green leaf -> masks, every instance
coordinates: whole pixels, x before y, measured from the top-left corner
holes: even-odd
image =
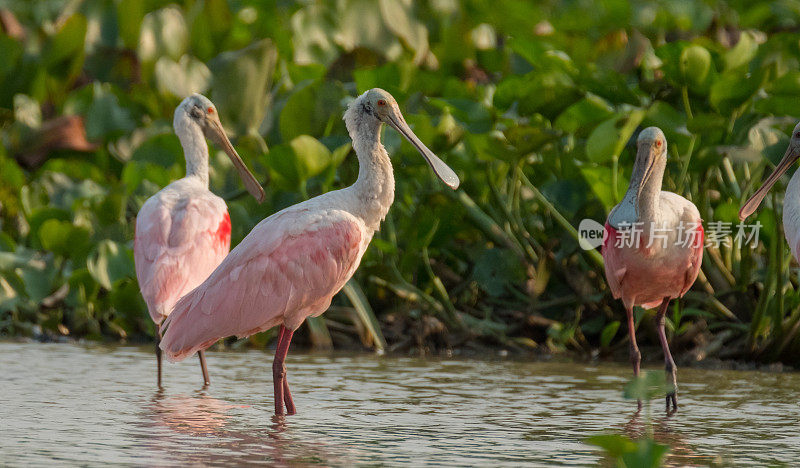
[[[618,115],[599,124],[590,134],[586,144],[586,150],[589,160],[600,163],[612,160],[614,157],[618,157],[638,126],[642,121],[647,113],[642,109],[634,109],[624,114]]]
[[[145,13],[145,3],[140,0],[120,0],[117,6],[117,20],[119,27],[119,35],[126,48],[135,49],[138,45],[140,29]]]
[[[723,115],[728,115],[737,107],[743,103],[752,96],[757,90],[759,86],[759,81],[747,75],[745,71],[739,70],[732,70],[721,74],[711,87],[710,97],[710,101],[713,107]]]
[[[386,348],[386,342],[381,330],[380,324],[363,291],[356,281],[351,279],[345,285],[342,290],[345,294],[353,307],[356,311],[356,313],[371,339],[373,345],[376,351],[381,352]]]
[[[749,63],[756,55],[758,48],[758,44],[752,32],[748,31],[743,31],[740,35],[739,40],[733,48],[726,52],[724,56],[725,70],[732,70],[743,66]]]
[[[279,119],[280,134],[283,140],[287,142],[300,135],[322,136],[328,128],[334,125],[341,125],[344,109],[341,104],[345,94],[340,85],[329,81],[310,83],[297,88],[290,96],[281,111]]]
[[[213,76],[211,87],[213,97],[221,120],[236,136],[257,132],[266,114],[274,71],[277,61],[277,50],[270,39],[262,39],[240,50],[223,52],[208,63]]]
[[[597,197],[603,204],[607,212],[618,203],[612,183],[613,180],[611,168],[599,166],[581,166],[579,169],[585,180]],[[628,183],[622,177],[618,177],[618,184],[616,194],[624,193]]]
[[[625,453],[621,457],[625,467],[648,468],[657,468],[662,466],[661,461],[669,450],[668,446],[659,444],[650,438],[642,438],[637,441],[635,450],[631,452]]]
[[[419,63],[424,59],[429,49],[428,38],[428,30],[424,24],[416,19],[412,14],[412,9],[414,2],[391,0],[379,0],[379,5],[383,20],[387,28],[403,41],[410,49],[415,51],[414,63]]]
[[[23,47],[21,43],[5,35],[0,35],[0,48],[3,52],[0,56],[0,79],[4,78],[9,73],[15,70],[18,66],[19,60],[23,53]]]
[[[195,58],[184,54],[177,62],[168,57],[161,57],[156,61],[154,70],[155,80],[158,87],[163,94],[168,94],[181,99],[194,93],[204,93],[209,87],[211,80],[211,73],[207,66]]]
[[[291,143],[274,146],[266,156],[268,166],[288,187],[297,188],[310,178],[320,174],[334,162],[334,157],[328,148],[313,137],[306,135],[301,135],[289,141]],[[341,158],[341,152],[336,156]]]
[[[599,124],[591,133],[586,143],[586,154],[590,161],[601,163],[609,161],[613,157],[619,136],[617,124],[620,118],[618,115]]]
[[[63,64],[76,58],[80,58],[82,63],[83,50],[87,27],[87,19],[78,13],[69,17],[63,24],[56,34],[50,37],[42,53],[42,58],[44,65],[50,68]],[[76,71],[72,70],[70,74]]]
[[[115,242],[108,240],[104,240],[99,243],[95,250],[87,261],[87,267],[92,277],[96,281],[107,290],[111,290],[114,283],[121,279],[135,277],[135,270],[132,256],[132,252]]]
[[[183,163],[183,150],[180,142],[177,136],[173,133],[163,133],[151,137],[146,140],[135,149],[131,156],[131,161],[142,163],[153,163],[168,168],[176,164]]]
[[[118,98],[111,90],[111,86],[107,84],[94,83],[94,97],[86,119],[86,134],[89,139],[101,139],[115,137],[125,133],[131,132],[135,127],[135,123],[128,109],[121,106]]]
[[[588,127],[594,126],[601,121],[610,117],[613,113],[613,108],[607,101],[600,97],[593,94],[588,94],[585,98],[573,104],[560,114],[554,123],[554,127],[562,130],[567,133],[575,133],[581,130],[586,131]]]
[[[601,435],[592,436],[586,439],[586,443],[600,447],[610,456],[615,459],[619,458],[625,454],[635,451],[637,447],[636,443],[635,443],[625,436],[616,434],[603,434]]]
[[[321,173],[331,162],[332,153],[321,143],[315,138],[308,135],[300,135],[292,140],[289,145],[292,149],[301,169],[301,176],[304,180],[315,176]]]
[[[694,44],[687,47],[682,51],[680,59],[680,72],[683,80],[689,87],[693,91],[697,93],[703,93],[707,92],[712,81],[712,74],[713,62],[710,52],[702,46]]]
[[[187,25],[182,12],[177,6],[169,6],[146,14],[141,23],[141,29],[138,46],[138,56],[142,62],[153,63],[163,55],[177,60],[187,52],[189,43],[189,34]]]
[[[601,340],[600,338],[601,347],[608,347],[612,340],[616,334],[620,326],[620,321],[613,321],[604,327],[601,333]]]
[[[65,257],[70,258],[77,262],[82,262],[91,247],[89,231],[85,228],[74,226],[69,222],[53,219],[49,219],[42,224],[38,231],[38,236],[44,249]]]
[[[475,262],[475,266],[472,275],[478,286],[492,296],[497,297],[503,296],[512,284],[517,284],[525,280],[526,277],[524,268],[515,254],[507,249],[493,248],[482,251]]]

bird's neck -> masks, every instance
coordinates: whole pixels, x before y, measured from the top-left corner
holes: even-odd
[[[348,122],[348,129],[353,142],[353,146],[359,161],[359,174],[357,180],[350,188],[356,200],[356,214],[364,220],[365,224],[373,229],[377,230],[380,223],[385,217],[394,199],[394,179],[392,166],[388,155],[380,140],[381,123],[369,116],[354,122]]]
[[[639,225],[649,229],[650,223],[658,223],[660,194],[665,164],[657,162],[648,180],[642,183],[644,175],[644,167],[637,166],[634,170],[629,187],[623,199],[614,209],[609,218],[610,224],[616,228],[625,225],[632,225],[636,223],[643,223]]]
[[[632,206],[635,217],[634,222],[645,223],[654,222],[658,221],[660,195],[665,167],[665,160],[656,162],[648,179],[642,183],[643,173],[634,173],[628,190],[622,203]]]
[[[205,187],[208,187],[209,181],[209,153],[207,144],[202,131],[197,125],[187,119],[175,122],[175,130],[183,147],[186,163],[186,176],[198,178]]]

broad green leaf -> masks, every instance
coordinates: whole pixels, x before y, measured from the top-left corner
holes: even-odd
[[[758,48],[758,44],[752,32],[748,31],[744,31],[740,34],[738,43],[724,55],[725,69],[730,70],[738,68],[749,63],[756,55]]]
[[[708,91],[712,80],[713,72],[713,62],[710,52],[702,46],[694,44],[683,49],[680,58],[680,70],[683,80],[689,87],[693,91],[697,93],[704,93]]]
[[[159,58],[155,64],[154,75],[158,87],[164,94],[168,93],[180,99],[182,99],[194,93],[204,93],[209,87],[211,80],[211,73],[207,66],[195,58],[188,55],[184,55],[177,62],[166,56]]]
[[[642,438],[637,441],[635,451],[623,454],[621,457],[625,467],[650,468],[657,468],[663,465],[661,461],[669,450],[668,446],[656,443],[653,439],[647,438]]]
[[[329,127],[340,124],[343,128],[342,117],[345,110],[341,103],[345,95],[344,91],[340,85],[327,81],[307,84],[296,89],[289,97],[280,114],[279,121],[280,133],[283,141],[287,142],[300,135],[322,136]]]
[[[165,133],[152,136],[146,140],[134,150],[131,156],[131,161],[142,162],[148,162],[160,165],[166,168],[179,164],[183,165],[184,160],[183,149],[177,136],[173,133]]]
[[[86,119],[86,130],[87,138],[91,140],[110,138],[132,131],[135,127],[135,123],[128,109],[121,106],[118,98],[111,90],[111,86],[106,84],[94,83],[94,97]]]
[[[601,340],[600,338],[601,347],[608,347],[616,334],[620,326],[620,321],[613,321],[604,327],[601,333]]]
[[[50,251],[62,256],[73,259],[77,262],[82,262],[88,252],[91,245],[89,231],[85,228],[74,226],[71,222],[54,219],[49,219],[41,225],[38,231],[38,235],[43,249]]]
[[[131,278],[135,277],[135,270],[131,251],[119,244],[109,240],[104,240],[99,243],[87,261],[86,265],[92,277],[103,287],[108,290],[111,290],[114,283],[119,280],[125,278]]]
[[[710,103],[720,114],[725,115],[729,114],[735,108],[742,104],[754,94],[758,88],[759,84],[756,80],[749,76],[744,71],[738,70],[733,70],[722,73],[712,86],[710,94]]]
[[[617,124],[620,119],[618,115],[599,124],[591,133],[586,142],[586,154],[590,161],[601,163],[610,161],[614,154],[614,149],[616,148],[619,135]]]
[[[177,6],[169,6],[146,14],[142,20],[138,48],[138,55],[141,61],[154,63],[159,57],[166,56],[177,60],[186,53],[189,43],[189,31],[182,12]]]
[[[71,75],[77,71],[75,67],[79,67],[82,62],[84,39],[86,35],[87,27],[87,23],[86,18],[79,14],[74,14],[66,20],[56,34],[50,37],[44,50],[42,56],[44,65],[50,68],[66,64],[76,58],[79,60],[77,65],[68,65],[72,69],[67,73]]]
[[[518,258],[514,253],[506,249],[492,248],[483,251],[477,258],[472,275],[479,287],[494,297],[500,297],[507,293],[509,287],[513,284],[515,284],[525,280],[525,272]]]
[[[622,435],[614,434],[604,434],[590,437],[586,439],[586,443],[600,447],[610,456],[615,459],[620,457],[624,454],[632,452],[636,450],[636,444],[628,438]]]
[[[140,0],[120,0],[117,6],[117,20],[119,27],[119,34],[122,41],[125,46],[130,49],[136,49],[138,44],[141,25],[145,15],[145,3]]]
[[[270,101],[269,96],[272,85],[272,80],[277,60],[277,50],[270,39],[264,39],[239,50],[223,52],[208,63],[213,76],[211,87],[213,98],[223,124],[236,135],[255,134],[263,121]]]
[[[593,94],[588,94],[585,98],[577,102],[569,107],[557,117],[554,123],[554,127],[568,133],[575,133],[581,131],[586,132],[588,127],[595,125],[601,121],[607,119],[613,114],[613,107],[604,99]]]
[[[607,212],[618,203],[617,197],[624,193],[628,183],[622,176],[618,177],[618,183],[616,195],[612,189],[612,171],[609,167],[595,166],[581,166],[580,171],[588,185],[603,204]]]

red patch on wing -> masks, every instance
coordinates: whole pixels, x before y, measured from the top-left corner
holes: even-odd
[[[230,242],[231,232],[231,222],[230,217],[228,212],[226,211],[222,220],[216,232],[216,236],[221,243],[226,243]]]
[[[604,227],[605,227],[603,237],[601,252],[605,249],[612,245],[616,245],[617,230],[611,226],[607,221]]]
[[[701,223],[698,223],[697,230],[698,233],[699,231],[699,235],[695,236],[695,243],[692,247],[696,249],[702,249],[704,245],[704,229]]]

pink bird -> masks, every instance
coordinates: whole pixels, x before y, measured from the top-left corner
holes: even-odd
[[[364,93],[350,104],[344,117],[359,163],[359,176],[352,186],[324,194],[278,212],[259,223],[202,284],[179,301],[165,323],[166,332],[160,345],[170,361],[179,361],[210,346],[221,338],[232,335],[243,337],[280,326],[273,368],[275,411],[277,415],[296,413],[290,392],[284,363],[293,333],[307,317],[320,315],[328,308],[333,297],[353,275],[373,235],[386,215],[394,198],[394,177],[390,159],[379,138],[383,122],[392,126],[417,148],[440,178],[454,190],[460,184],[457,175],[417,138],[404,120],[393,97],[386,91],[375,88]]]
[[[633,307],[637,305],[646,308],[658,307],[656,318],[657,331],[665,357],[666,371],[672,382],[672,389],[666,396],[667,411],[677,410],[677,370],[670,352],[664,328],[666,312],[671,299],[682,297],[697,279],[702,260],[704,233],[698,208],[688,200],[674,193],[661,190],[667,158],[667,147],[664,133],[654,126],[641,131],[637,141],[638,150],[629,188],[622,202],[613,208],[606,222],[602,250],[607,281],[614,297],[622,300],[626,309],[630,344],[630,357],[635,376],[639,375],[641,356],[636,342]]]
[[[771,188],[782,176],[800,157],[800,122],[794,128],[789,144],[782,159],[762,185],[747,201],[740,210],[739,215],[740,220],[743,221],[755,211]],[[800,171],[796,171],[791,178],[786,188],[783,203],[783,224],[785,237],[795,258],[800,262]]]
[[[146,201],[137,215],[134,248],[134,255],[137,278],[150,315],[158,328],[156,349],[157,363],[157,384],[161,387],[161,350],[158,346],[161,334],[161,325],[179,299],[200,284],[216,268],[229,252],[231,229],[231,222],[224,200],[209,191],[208,161],[209,157],[205,136],[218,144],[231,159],[249,192],[260,202],[264,200],[264,191],[246,167],[226,136],[213,105],[205,96],[195,94],[183,100],[174,113],[174,129],[183,146],[186,162],[186,176],[171,183]],[[203,352],[199,356],[205,385],[210,384]]]

